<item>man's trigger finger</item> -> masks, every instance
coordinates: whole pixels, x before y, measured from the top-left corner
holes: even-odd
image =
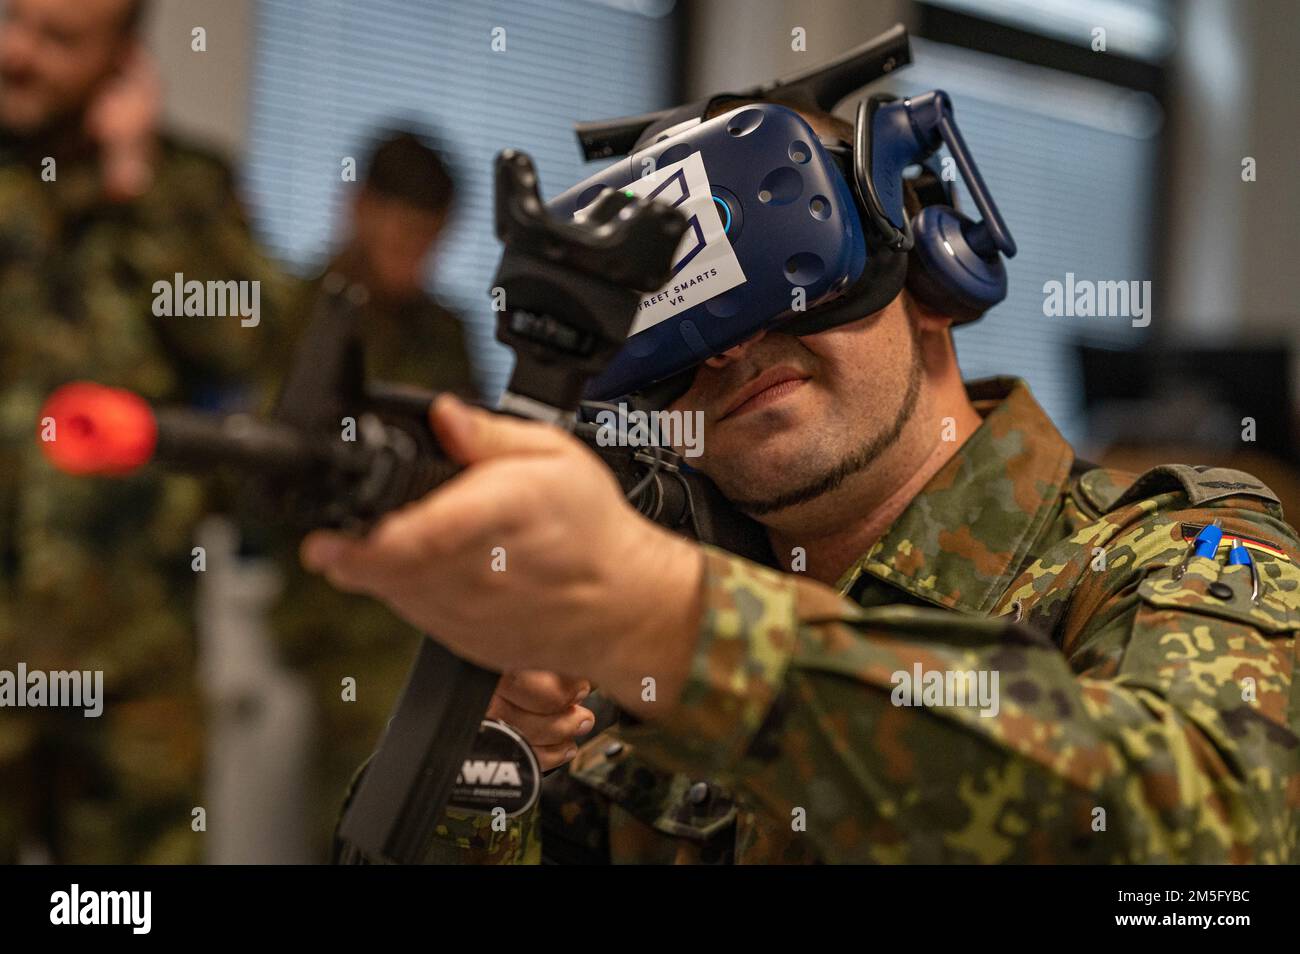
[[[302,541],[299,548],[300,561],[304,568],[313,572],[319,572],[326,566],[332,563],[347,544],[341,539],[341,535],[324,531],[309,533]]]
[[[304,568],[324,575],[334,585],[347,591],[370,591],[420,568],[424,561],[421,538],[396,521],[394,514],[384,520],[365,538],[355,539],[342,534],[320,531],[310,534],[304,540],[299,550]]]
[[[430,413],[431,424],[441,444],[451,458],[461,464],[469,464],[501,455],[553,452],[564,448],[564,434],[550,425],[510,417],[468,405],[449,394],[441,394],[434,403]]]

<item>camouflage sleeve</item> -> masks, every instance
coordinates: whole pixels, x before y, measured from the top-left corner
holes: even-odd
[[[668,769],[728,780],[775,821],[807,836],[821,859],[837,862],[1110,862],[1295,860],[1295,817],[1300,798],[1295,706],[1290,694],[1298,577],[1293,564],[1268,569],[1275,582],[1267,619],[1205,612],[1180,590],[1132,587],[1091,608],[1093,618],[1128,635],[1124,664],[1111,673],[1076,672],[1059,646],[1038,631],[1020,623],[914,607],[861,608],[817,583],[763,568],[708,548],[704,616],[692,673],[679,704],[665,718],[626,733],[643,754]],[[1238,593],[1243,566],[1221,574]],[[1183,581],[1195,588],[1208,566]]]

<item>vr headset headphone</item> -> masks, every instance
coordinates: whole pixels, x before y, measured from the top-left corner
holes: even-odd
[[[847,95],[912,62],[907,32],[901,25],[830,63],[786,80],[652,114],[580,125],[576,129],[586,159],[626,156],[547,203],[558,217],[576,216],[609,188],[669,201],[687,216],[690,227],[678,250],[672,279],[662,291],[643,300],[627,343],[588,390],[595,401],[638,394],[647,404],[663,406],[687,391],[699,364],[768,328],[796,335],[814,334],[880,311],[906,286],[922,303],[961,324],[973,321],[1007,296],[1003,256],[1014,257],[1017,248],[956,126],[948,94],[938,90],[904,99],[878,94],[859,102],[851,142],[819,137],[796,110],[828,114]],[[946,145],[982,217],[975,222],[954,209],[950,188],[932,158]],[[924,207],[910,217],[904,207],[904,171],[920,166],[921,174],[912,181]]]

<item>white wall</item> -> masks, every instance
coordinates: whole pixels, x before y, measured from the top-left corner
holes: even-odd
[[[907,3],[899,0],[702,0],[689,3],[689,36],[684,61],[688,96],[697,97],[748,86],[799,72],[822,63],[876,36],[904,18]],[[793,28],[802,26],[806,33],[806,52],[795,52],[791,47]]]
[[[147,41],[160,66],[165,87],[164,114],[168,127],[213,147],[237,161],[242,153],[247,129],[250,73],[252,63],[256,0],[153,0],[146,28]],[[192,30],[198,26],[206,29],[206,52],[192,51]]]

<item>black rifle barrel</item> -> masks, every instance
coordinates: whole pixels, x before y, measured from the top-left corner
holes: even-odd
[[[157,442],[154,453],[155,459],[194,470],[223,466],[282,475],[309,474],[330,461],[333,456],[327,444],[305,440],[298,429],[241,415],[220,416],[181,408],[161,408],[154,411],[157,428]]]

